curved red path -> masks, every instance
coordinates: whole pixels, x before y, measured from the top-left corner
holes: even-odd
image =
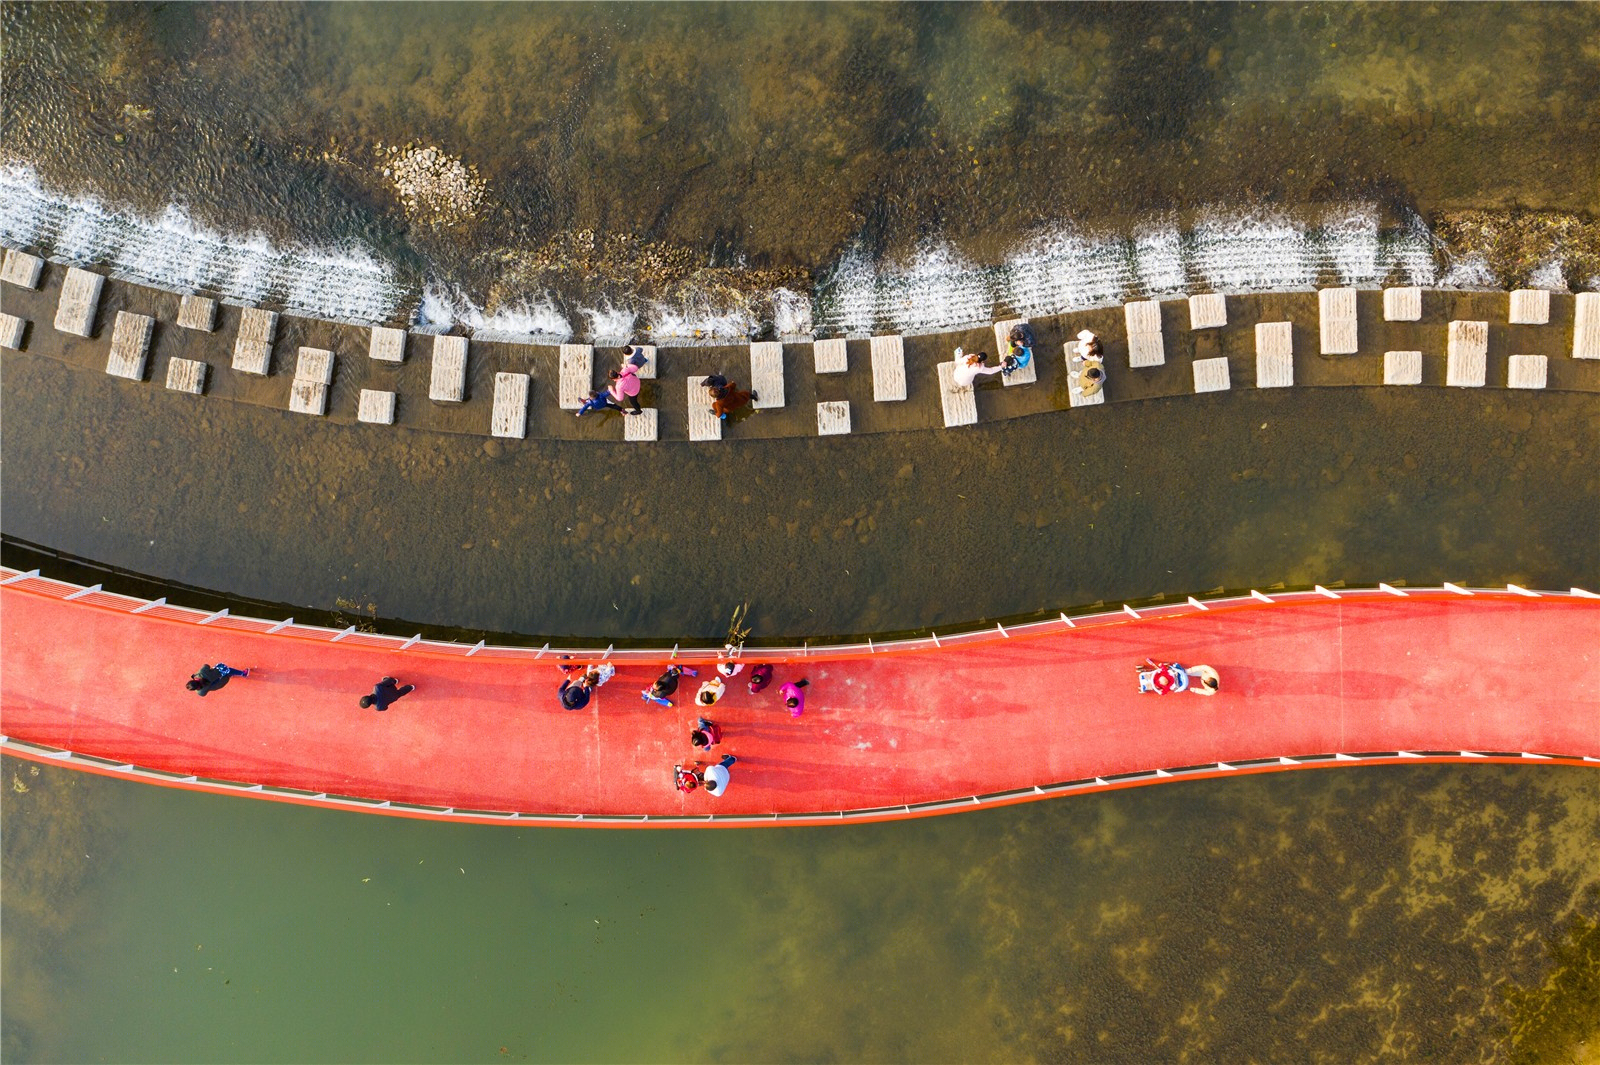
[[[726,796],[680,795],[669,782],[673,763],[691,759],[692,683],[686,677],[674,710],[657,709],[638,698],[658,668],[625,664],[583,712],[563,712],[556,700],[559,673],[552,665],[418,654],[195,626],[4,589],[0,727],[11,738],[183,774],[465,809],[552,813],[681,815],[822,812],[917,803],[1163,767],[1317,753],[1409,750],[1531,751],[1600,758],[1600,603],[1558,598],[1359,598],[1213,610],[1025,638],[967,641],[941,649],[780,666],[778,682],[803,674],[811,680],[806,715],[795,721],[781,709],[775,689],[753,698],[738,683],[714,710],[738,763]],[[1225,681],[1220,696],[1138,696],[1132,664],[1147,655],[1215,665]],[[252,667],[252,675],[202,699],[184,690],[183,681],[202,661]],[[392,673],[419,688],[381,715],[356,704],[377,677]]]

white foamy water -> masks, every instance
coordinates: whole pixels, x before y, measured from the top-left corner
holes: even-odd
[[[547,295],[488,312],[456,287],[434,279],[426,285],[414,317],[414,324],[426,328],[443,330],[461,326],[469,329],[480,339],[553,344],[568,340],[574,334],[570,324]]]
[[[819,284],[814,317],[818,332],[862,333],[889,326],[903,333],[924,333],[968,327],[1013,311],[1039,316],[1109,306],[1135,299],[1172,297],[1203,288],[1224,293],[1306,290],[1325,284],[1376,287],[1390,278],[1421,286],[1441,283],[1433,256],[1433,237],[1419,221],[1393,232],[1380,230],[1378,209],[1366,204],[1334,210],[1316,224],[1263,214],[1212,213],[1184,232],[1168,222],[1147,224],[1130,236],[1089,236],[1067,227],[1039,234],[1022,245],[1002,267],[986,267],[968,263],[946,245],[931,244],[909,263],[874,266],[859,250],[846,254]]]
[[[19,248],[39,248],[54,261],[107,268],[112,276],[176,292],[207,292],[237,303],[272,302],[295,314],[360,323],[384,322],[395,316],[408,292],[391,267],[364,248],[281,248],[258,233],[243,237],[219,233],[194,220],[179,206],[170,206],[157,218],[111,209],[93,198],[65,196],[42,187],[31,167],[0,165],[0,243]]]

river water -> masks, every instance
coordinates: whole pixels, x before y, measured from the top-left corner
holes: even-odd
[[[1594,5],[926,5],[4,5],[0,237],[147,279],[357,319],[412,318],[546,336],[944,327],[1003,305],[1058,311],[1177,289],[1300,288],[1323,279],[1593,285],[1600,172],[1600,13]],[[163,791],[5,760],[3,1053],[6,1061],[445,1060],[1558,1060],[1593,1035],[1600,787],[1583,769],[1370,769],[1191,783],[908,824],[821,831],[682,833],[527,831],[419,824]],[[769,630],[868,631],[1136,593],[1264,579],[1463,577],[1456,569],[1593,584],[1596,544],[1590,397],[1397,397],[1351,391],[1317,404],[1260,394],[1112,407],[1114,433],[1058,439],[1053,415],[983,429],[970,450],[926,433],[875,437],[871,455],[818,441],[753,442],[769,462],[828,475],[715,491],[720,506],[760,505],[757,544],[803,533],[797,587],[818,589],[842,527],[875,581],[823,599],[820,623],[772,587]],[[505,563],[471,561],[431,598],[399,583],[333,587],[349,561],[337,538],[314,537],[285,590],[261,553],[240,561],[214,536],[141,568],[135,526],[220,505],[197,468],[168,499],[141,453],[231,447],[272,481],[286,526],[337,528],[365,498],[360,466],[421,459],[424,481],[480,466],[476,444],[418,438],[357,461],[345,426],[294,427],[334,446],[273,469],[269,411],[224,411],[212,428],[155,417],[164,396],[116,394],[53,363],[7,362],[6,531],[175,580],[293,602],[376,599],[387,612],[516,630],[526,618],[462,614],[505,580]],[[705,605],[663,587],[621,602],[586,586],[550,598],[570,631],[696,631]],[[1046,587],[1032,603],[1004,566],[960,588],[905,563],[999,535],[1026,537]],[[566,488],[594,483],[609,454],[563,445],[510,465]],[[573,543],[553,528],[519,536],[519,564],[548,581]],[[664,504],[633,530],[668,567],[694,564]],[[432,514],[453,549],[480,538],[454,497]],[[771,524],[788,494],[803,493],[822,516],[794,534]],[[1077,452],[1135,480],[1131,495],[1067,468]],[[1196,498],[1164,519],[1153,502],[1175,468]],[[624,542],[590,529],[593,573]],[[1005,477],[1038,454],[1044,483]],[[520,533],[539,517],[506,504]],[[427,554],[397,529],[401,558]]]

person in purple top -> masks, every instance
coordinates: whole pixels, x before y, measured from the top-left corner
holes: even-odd
[[[803,690],[809,683],[805,678],[798,681],[786,683],[780,687],[780,693],[783,697],[785,706],[789,709],[792,717],[798,717],[803,714],[805,703],[805,694]]]

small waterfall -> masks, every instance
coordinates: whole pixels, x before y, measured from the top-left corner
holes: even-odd
[[[106,267],[116,277],[176,292],[208,292],[238,304],[275,303],[296,314],[361,323],[385,322],[398,314],[409,292],[397,278],[394,268],[363,248],[281,248],[259,233],[243,237],[219,233],[195,221],[180,206],[170,206],[156,219],[110,209],[95,199],[63,196],[43,188],[30,167],[0,165],[0,243],[15,247],[39,247],[54,261]]]

